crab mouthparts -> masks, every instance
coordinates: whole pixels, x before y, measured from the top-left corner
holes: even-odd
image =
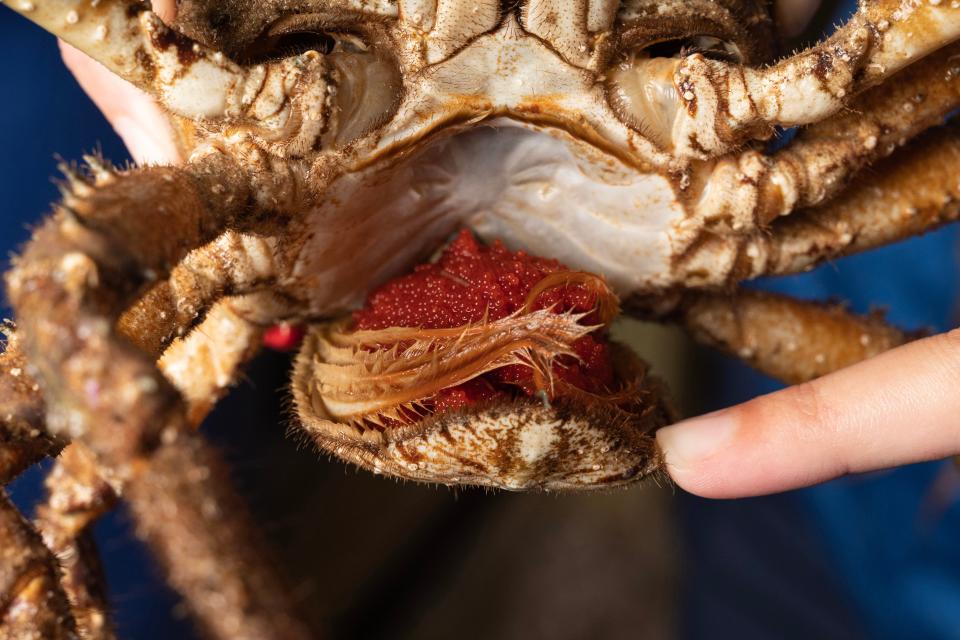
[[[472,407],[527,399],[547,405],[561,398],[588,404],[604,404],[617,411],[643,413],[644,406],[631,379],[631,368],[622,366],[623,352],[608,340],[607,329],[619,311],[618,299],[600,276],[570,270],[556,261],[509,251],[498,241],[489,246],[480,245],[469,230],[463,230],[436,260],[382,286],[370,295],[364,308],[348,319],[315,330],[313,361],[315,396],[323,400],[319,411],[328,419],[363,431],[388,429],[413,424],[434,415],[467,410]]]

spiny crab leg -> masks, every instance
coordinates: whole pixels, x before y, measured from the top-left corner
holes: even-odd
[[[791,144],[772,155],[752,150],[719,159],[711,170],[696,209],[696,216],[684,223],[699,227],[702,221],[709,230],[728,235],[753,234],[773,221],[798,209],[814,206],[840,193],[858,171],[889,154],[928,128],[938,125],[955,109],[960,96],[960,44],[953,44],[912,65],[910,71],[858,96],[847,111],[803,129]]]
[[[740,290],[734,294],[724,293],[707,293],[691,294],[680,307],[677,320],[700,342],[738,357],[760,371],[790,384],[802,383],[854,364],[905,343],[909,338],[876,315],[855,316],[839,305],[827,305],[800,301],[784,296],[754,290]]]
[[[888,155],[927,129],[941,124],[956,108],[960,95],[960,44],[954,43],[911,65],[910,70],[860,95],[845,112],[801,130],[794,142],[774,156],[770,191],[783,205],[766,209],[759,215],[758,223],[764,224],[795,209],[818,205],[841,192],[855,173],[877,160]]]
[[[17,334],[10,328],[5,331],[7,340],[5,351],[0,354],[0,487],[4,486],[33,464],[60,451],[64,444],[47,434],[45,427],[45,407],[37,384],[29,373],[27,362],[20,349]]]
[[[142,350],[159,356],[174,338],[183,336],[219,298],[246,294],[256,289],[267,287],[274,281],[278,272],[274,257],[274,241],[269,238],[233,231],[228,231],[214,241],[193,251],[174,267],[169,277],[152,289],[120,317],[119,329]]]
[[[166,565],[169,582],[182,593],[204,631],[213,638],[253,640],[268,638],[282,640],[305,640],[311,636],[296,618],[288,592],[279,582],[269,561],[258,525],[249,515],[245,506],[231,489],[228,469],[199,436],[180,432],[176,441],[159,448],[135,483],[130,484],[124,495],[138,524],[137,531]]]
[[[768,136],[774,124],[789,127],[820,121],[842,109],[850,97],[881,82],[890,75],[960,37],[960,8],[949,2],[902,2],[898,0],[865,0],[849,22],[823,43],[769,67],[757,69],[710,59],[700,54],[688,55],[677,64],[674,80],[681,106],[670,134],[676,154],[692,157],[705,158],[721,155],[753,138]]]
[[[960,219],[960,131],[955,127],[944,127],[925,136],[876,168],[867,180],[855,185],[834,200],[822,206],[782,220],[773,226],[770,233],[756,235],[741,248],[742,264],[748,271],[745,277],[794,273],[810,269],[822,261],[860,252],[899,241]]]
[[[117,499],[116,491],[102,477],[90,452],[79,443],[72,443],[62,454],[47,477],[48,499],[38,508],[36,526],[47,546],[59,560],[63,577],[62,584],[69,598],[78,627],[84,640],[112,640],[115,636],[109,617],[105,586],[95,543],[88,527],[113,507]],[[221,300],[213,307],[202,323],[186,337],[178,340],[166,350],[158,364],[163,372],[183,394],[191,424],[198,426],[217,400],[234,381],[240,368],[259,348],[262,326],[245,320],[242,313],[249,300]]]
[[[175,114],[194,119],[248,120],[270,131],[283,131],[290,118],[290,110],[284,108],[288,92],[304,76],[319,76],[324,70],[323,57],[314,52],[277,64],[242,67],[221,54],[191,41],[168,28],[142,3],[123,0],[1,0],[6,5],[87,54],[118,75],[156,97],[160,103]],[[308,96],[322,105],[326,94]],[[327,83],[313,82],[322,94]]]
[[[219,459],[189,427],[182,398],[158,370],[152,358],[123,341],[112,328],[120,314],[142,294],[146,277],[164,278],[186,253],[217,238],[225,229],[242,225],[249,214],[250,179],[231,159],[213,153],[180,168],[147,168],[105,178],[94,185],[76,185],[73,196],[35,235],[9,278],[9,295],[21,321],[24,350],[38,374],[47,401],[51,432],[67,434],[89,446],[112,481],[120,482],[141,534],[168,569],[171,584],[181,592],[211,637],[301,639],[309,636],[295,619],[284,589],[265,563],[254,525],[229,486],[228,475]],[[128,215],[131,204],[138,206],[138,216]]]
[[[59,562],[63,587],[70,601],[77,626],[84,640],[111,640],[116,637],[109,618],[106,588],[98,553],[89,527],[116,504],[117,496],[112,487],[100,477],[91,453],[77,442],[66,448],[45,480],[48,496],[45,502],[38,507],[35,525],[48,549],[56,556]]]
[[[158,365],[172,384],[178,388],[187,405],[187,416],[189,424],[198,427],[216,403],[236,381],[240,369],[259,351],[265,329],[264,324],[249,320],[246,308],[254,306],[250,301],[262,299],[257,296],[249,299],[225,299],[215,304],[198,327],[184,337],[173,342],[159,360]]]
[[[679,255],[675,267],[681,280],[690,287],[706,289],[732,285],[742,280],[763,276],[795,273],[810,269],[823,261],[875,248],[925,232],[960,218],[960,184],[956,181],[960,170],[960,139],[956,128],[947,126],[918,139],[892,157],[872,168],[869,177],[852,185],[839,196],[819,207],[802,210],[776,221],[768,227],[754,227],[749,234],[741,233],[733,244],[729,235],[718,233],[710,236]]]
[[[71,614],[69,602],[60,584],[56,559],[44,545],[39,535],[22,516],[4,492],[0,488],[0,640],[79,640],[74,619]]]

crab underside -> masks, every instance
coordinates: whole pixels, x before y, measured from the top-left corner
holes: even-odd
[[[960,101],[960,12],[955,3],[863,0],[857,13],[827,41],[778,61],[767,3],[756,0],[409,0],[181,1],[173,24],[167,27],[140,2],[117,0],[11,0],[5,3],[154,96],[168,112],[185,163],[118,171],[96,157],[83,170],[64,165],[63,199],[27,245],[6,280],[16,319],[0,362],[0,482],[49,456],[56,456],[48,500],[31,524],[0,494],[0,638],[113,638],[87,526],[122,498],[202,628],[215,638],[309,638],[264,556],[255,528],[196,429],[259,348],[265,329],[280,322],[308,327],[294,370],[293,395],[302,434],[327,451],[378,473],[443,484],[474,484],[513,489],[590,489],[624,485],[661,469],[653,433],[674,418],[660,386],[635,356],[608,342],[605,329],[619,312],[682,325],[697,338],[788,382],[806,381],[877,354],[908,339],[881,319],[738,288],[745,279],[803,271],[825,260],[889,243],[957,219],[960,146],[948,118]],[[790,144],[767,147],[780,128],[802,127]]]

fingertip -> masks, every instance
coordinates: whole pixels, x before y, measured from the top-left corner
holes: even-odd
[[[840,475],[844,472],[834,464],[835,456],[819,454],[818,437],[806,442],[798,441],[795,421],[784,407],[789,405],[781,393],[757,398],[744,404],[682,422],[660,430],[657,437],[667,471],[675,483],[687,492],[704,498],[719,499],[743,498],[779,492],[808,485]],[[795,394],[798,389],[794,388],[786,393]]]
[[[723,410],[685,421],[659,430],[656,437],[668,473],[676,484],[689,493],[708,498],[730,497],[730,493],[723,483],[723,475],[717,476],[718,460],[722,469],[724,454],[734,443],[738,426],[732,410]]]

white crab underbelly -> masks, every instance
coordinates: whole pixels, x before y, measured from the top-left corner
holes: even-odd
[[[399,274],[437,247],[456,229],[467,225],[485,240],[501,239],[512,248],[557,259],[574,269],[603,274],[620,296],[669,284],[671,255],[670,232],[684,215],[669,179],[658,174],[641,174],[581,143],[507,120],[501,120],[435,141],[414,156],[388,168],[347,175],[339,179],[310,218],[311,238],[299,254],[295,276],[312,290],[314,311],[328,313],[358,306],[369,289]]]

